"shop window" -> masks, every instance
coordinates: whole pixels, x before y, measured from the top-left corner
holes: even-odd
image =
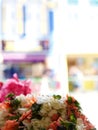
[[[12,40],[13,41],[9,40],[8,41],[2,40],[1,43],[1,47],[2,51],[10,51],[8,52],[13,51],[14,51],[14,41]]]

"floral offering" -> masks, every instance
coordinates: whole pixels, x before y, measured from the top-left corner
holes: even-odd
[[[92,123],[90,122],[82,112],[82,111],[81,107],[79,103],[74,97],[68,95],[65,97],[61,97],[60,95],[42,96],[44,95],[35,96],[34,91],[32,91],[32,87],[31,81],[26,80],[24,81],[19,80],[17,75],[15,73],[12,79],[8,79],[7,82],[4,83],[0,82],[0,130],[96,130]]]
[[[93,126],[82,112],[79,102],[77,100],[70,96],[65,97],[67,98],[63,98],[59,95],[47,96],[40,96],[35,98],[33,95],[29,94],[27,96],[23,95],[16,96],[13,94],[8,94],[10,95],[6,96],[6,100],[0,104],[0,130],[96,130],[94,126]]]

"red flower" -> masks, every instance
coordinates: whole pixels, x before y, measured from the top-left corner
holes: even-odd
[[[17,120],[8,120],[9,121],[6,121],[5,125],[2,129],[1,127],[1,130],[18,130],[19,123],[17,122],[15,121]]]
[[[51,118],[52,121],[57,121],[59,117],[59,115],[57,114],[53,114],[53,116]]]
[[[58,123],[55,121],[53,122],[49,125],[48,130],[50,129],[55,130],[57,130]]]

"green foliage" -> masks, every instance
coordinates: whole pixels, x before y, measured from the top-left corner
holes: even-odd
[[[10,116],[9,119],[12,120],[19,120],[19,119],[21,115],[19,113],[15,113],[15,115]]]
[[[61,98],[61,96],[59,95],[53,95],[53,98],[56,99],[60,100]]]
[[[13,111],[17,110],[20,105],[21,102],[17,99],[12,99],[14,100],[11,100],[10,104],[12,108]]]
[[[68,103],[72,103],[73,101],[71,96],[68,96]]]
[[[34,103],[31,108],[32,112],[32,119],[36,118],[37,119],[41,119],[42,117],[39,113],[39,112],[41,108],[42,104],[40,104]]]
[[[79,102],[78,101],[74,99],[74,100],[73,102],[73,97],[69,96],[68,97],[68,103],[70,104],[74,103],[76,107],[80,110],[82,109]]]
[[[79,102],[76,100],[75,99],[75,103],[74,101],[76,108],[77,106],[80,111],[82,109]]]
[[[76,124],[70,121],[65,121],[61,120],[61,125],[65,127],[65,130],[76,130]]]
[[[6,99],[13,100],[15,97],[14,93],[9,93],[6,97]]]
[[[77,121],[77,120],[74,114],[72,113],[70,116],[70,121],[74,123],[78,122]]]
[[[12,93],[9,94],[5,97],[9,100],[7,101],[10,101],[11,111],[14,111],[18,109],[21,103],[21,101],[20,101],[17,99],[16,99],[14,94]]]

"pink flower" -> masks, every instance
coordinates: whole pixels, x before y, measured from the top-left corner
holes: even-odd
[[[8,79],[7,81],[2,87],[0,91],[0,102],[4,101],[6,96],[10,93],[12,93],[16,95],[17,96],[21,94],[26,95],[31,93],[32,92],[31,85],[32,85],[31,81],[27,80],[23,81],[19,80],[17,74],[14,74],[12,79]]]
[[[2,89],[3,83],[4,82],[0,82],[0,91]]]

